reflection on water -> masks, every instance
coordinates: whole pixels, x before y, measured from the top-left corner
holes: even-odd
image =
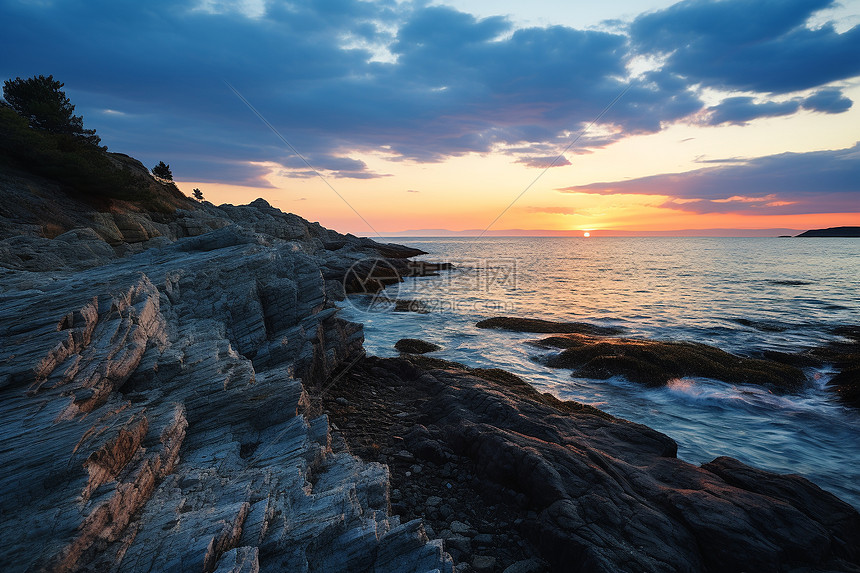
[[[829,329],[840,324],[857,324],[860,313],[860,241],[849,239],[650,238],[460,238],[396,240],[429,252],[428,260],[447,260],[457,265],[456,270],[438,277],[410,279],[399,288],[399,298],[424,300],[430,313],[367,313],[346,304],[343,316],[365,324],[366,346],[371,355],[394,356],[393,343],[404,337],[422,338],[445,347],[436,356],[476,366],[498,366],[524,376],[543,391],[601,407],[612,414],[660,429],[679,443],[679,457],[698,464],[720,455],[730,455],[748,463],[782,473],[800,473],[853,504],[860,507],[860,414],[835,402],[822,388],[830,373],[809,371],[810,389],[797,396],[775,396],[758,387],[735,386],[712,380],[679,380],[663,388],[649,389],[618,379],[597,381],[572,378],[569,371],[548,369],[534,360],[547,351],[524,343],[541,335],[478,330],[473,324],[490,316],[511,315],[622,326],[628,336],[704,342],[731,352],[746,354],[766,349],[793,352],[835,340]]]

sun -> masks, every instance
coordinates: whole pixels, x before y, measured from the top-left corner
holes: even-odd
[[[587,237],[586,238],[590,237],[590,232],[586,231],[583,233],[583,237]]]

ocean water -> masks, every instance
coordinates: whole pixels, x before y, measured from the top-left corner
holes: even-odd
[[[475,366],[499,367],[521,375],[540,390],[598,407],[612,414],[657,429],[678,441],[680,458],[698,464],[725,454],[770,471],[801,474],[853,505],[860,508],[860,412],[840,404],[824,387],[834,372],[827,369],[806,369],[810,387],[797,395],[777,396],[758,386],[735,385],[707,379],[681,379],[663,388],[646,388],[623,379],[593,380],[572,377],[569,370],[545,368],[539,360],[549,351],[527,344],[543,335],[476,329],[477,321],[494,316],[517,316],[621,326],[630,337],[703,342],[734,353],[747,354],[766,349],[795,352],[839,339],[831,332],[834,326],[860,323],[860,239],[698,238],[515,238],[398,238],[393,241],[427,251],[426,260],[452,262],[456,268],[439,276],[410,279],[386,289],[388,298],[422,301],[428,313],[394,312],[389,305],[370,305],[370,297],[354,296],[344,303],[341,316],[364,324],[367,352],[379,356],[395,356],[394,343],[401,338],[419,338],[440,344],[444,349],[431,355]]]

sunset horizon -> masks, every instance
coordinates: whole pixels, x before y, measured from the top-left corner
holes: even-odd
[[[67,4],[6,2],[0,8],[5,49],[19,56],[0,65],[4,77],[54,74],[109,149],[140,158],[149,166],[165,160],[183,193],[199,187],[210,202],[240,204],[262,197],[276,207],[353,234],[371,236],[425,229],[500,229],[652,232],[691,229],[806,229],[860,224],[860,105],[860,25],[859,1],[796,0],[749,9],[744,1],[646,0],[585,7],[548,2],[494,4],[456,0],[438,4],[351,1],[338,8],[246,0],[239,2],[164,3],[150,10],[128,5],[73,7]],[[79,33],[61,32],[50,23],[61,20]],[[731,67],[711,58],[716,51],[728,55]],[[743,30],[723,23],[745,21]]]
[[[2,573],[174,573],[808,573],[860,571],[860,0],[0,0],[0,516]]]

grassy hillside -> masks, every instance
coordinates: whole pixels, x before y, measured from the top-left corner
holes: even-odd
[[[68,135],[50,133],[30,128],[25,120],[6,104],[0,104],[0,167],[28,173],[55,181],[65,191],[79,199],[89,202],[101,210],[108,210],[115,201],[129,203],[143,210],[159,212],[171,212],[180,207],[189,208],[194,203],[182,194],[173,183],[156,180],[140,162],[124,154],[110,153],[103,148],[84,143]]]

